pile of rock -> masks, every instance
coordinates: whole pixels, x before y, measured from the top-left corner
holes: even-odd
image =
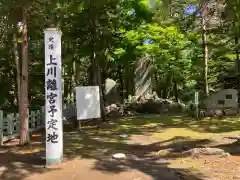
[[[116,117],[125,115],[129,115],[139,113],[158,113],[156,114],[163,113],[174,113],[181,112],[185,111],[185,105],[180,103],[177,103],[167,99],[162,99],[158,97],[156,92],[154,92],[154,93],[141,96],[129,96],[127,100],[122,104],[112,104],[106,107],[106,113],[108,117]]]
[[[143,96],[129,96],[128,100],[125,103],[125,107],[126,109],[131,111],[135,111],[139,113],[158,113],[177,112],[181,112],[185,110],[185,105],[180,103],[177,103],[167,99],[162,99],[158,97],[156,92],[155,92],[151,94],[147,94]]]
[[[212,109],[210,110],[200,110],[199,112],[199,116],[202,117],[216,117],[231,116],[236,116],[238,114],[238,110],[236,109]]]
[[[127,116],[136,115],[137,113],[138,112],[132,111],[127,110],[123,104],[112,104],[107,106],[106,105],[105,110],[107,117],[111,118],[115,118],[123,116]]]
[[[112,104],[110,105],[106,107],[105,106],[105,110],[107,117],[119,117],[124,115],[124,110],[123,105],[119,104]]]

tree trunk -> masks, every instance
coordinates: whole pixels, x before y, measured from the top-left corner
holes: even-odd
[[[175,78],[175,76],[173,80],[174,86],[173,88],[174,92],[175,100],[178,104],[179,101],[178,96],[178,91],[177,82]]]
[[[104,90],[102,82],[101,78],[102,80],[101,73],[101,69],[99,63],[97,63],[98,68],[97,69],[98,72],[97,73],[98,82],[100,97],[100,102],[101,116],[103,121],[106,121],[106,114],[105,109],[104,94]]]
[[[76,81],[76,62],[74,57],[73,59],[73,60],[72,64],[73,62],[72,67],[72,76],[71,80],[72,78],[72,82],[71,97],[71,103],[74,103],[76,99],[75,97],[75,93]]]
[[[28,90],[28,43],[27,24],[27,13],[25,8],[22,8],[23,27],[22,40],[22,66],[21,85],[21,91],[20,93],[21,97],[20,104],[21,102],[20,109],[20,122],[21,126],[20,133],[20,145],[24,145],[28,143],[29,143],[29,134],[28,130],[29,118],[29,113]]]
[[[234,38],[235,42],[235,46],[236,58],[236,69],[238,81],[238,89],[240,89],[240,75],[239,77],[240,71],[240,61],[239,63],[240,58],[239,60],[240,57],[238,49],[238,37],[235,36]]]
[[[96,53],[97,53],[96,48],[96,42],[98,38],[97,39],[96,32],[96,28],[98,24],[98,17],[96,14],[96,6],[95,2],[91,0],[90,3],[90,19],[89,23],[91,35],[91,64],[90,69],[92,74],[90,76],[92,75],[92,79],[93,85],[98,86],[99,86],[100,100],[100,104],[102,120],[105,121],[106,119],[106,115],[105,111],[103,93],[104,93],[102,90],[101,71],[99,58],[97,62]],[[91,80],[90,78],[89,80]]]
[[[237,84],[238,96],[239,98],[240,90],[240,57],[238,47],[239,40],[237,36],[234,37],[235,42],[235,46],[236,58],[236,72]],[[238,102],[239,104],[240,100],[238,97]]]
[[[201,22],[202,32],[202,36],[204,56],[203,72],[204,84],[204,91],[206,98],[209,94],[208,79],[208,50],[207,39],[206,24],[205,20],[204,13],[202,13]],[[204,9],[203,11],[205,11]]]
[[[70,78],[68,78],[67,83],[68,81],[67,86],[67,104],[71,104],[71,98],[72,92],[71,94],[72,88],[72,82]]]
[[[105,111],[106,94],[105,96],[106,89],[106,83],[107,75],[106,70],[106,66],[105,64],[103,69],[103,66],[100,66],[101,65],[103,64],[101,62],[99,65],[101,75],[100,81],[102,86],[102,90],[101,88],[102,92],[103,100],[104,108],[104,113]],[[105,59],[105,56],[104,57]]]
[[[63,104],[66,104],[66,101],[65,98],[66,100],[65,91],[66,93],[65,89],[66,85],[65,87],[65,68],[66,67],[62,66],[62,88],[63,100]]]
[[[91,62],[90,66],[89,66],[87,71],[88,73],[88,85],[93,85],[94,84],[93,81],[93,69],[92,62]]]
[[[118,66],[117,71],[120,84],[120,92],[121,102],[124,102],[124,97],[125,99],[124,94],[124,86],[123,75],[121,69],[122,71],[122,67],[120,66]]]
[[[166,84],[165,84],[162,91],[162,98],[167,99],[167,89],[168,89]]]
[[[106,116],[104,102],[102,86],[101,75],[101,69],[99,63],[96,58],[96,54],[93,50],[92,54],[93,53],[91,58],[92,62],[91,61],[92,65],[93,81],[93,83],[94,85],[99,86],[100,102],[101,115],[104,122],[105,120],[106,122]]]
[[[236,54],[236,58],[238,70],[239,73],[240,67],[239,61],[238,63],[240,57],[238,47],[239,40],[238,37],[235,37],[235,42],[236,50],[235,48]]]
[[[18,46],[18,42],[16,34],[14,32],[13,39],[13,50],[14,56],[16,67],[16,74],[17,90],[17,105],[19,115],[20,113],[20,99],[21,83],[21,79],[20,75],[21,71],[20,66],[19,57]]]

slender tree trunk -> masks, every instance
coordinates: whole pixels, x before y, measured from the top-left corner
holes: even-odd
[[[133,94],[132,93],[130,90],[130,85],[129,87],[130,83],[130,77],[129,79],[130,76],[129,71],[129,67],[128,65],[125,69],[124,77],[125,87],[126,90],[125,97],[129,98],[128,97],[128,96]]]
[[[126,87],[127,85],[126,90],[127,90],[126,94],[126,98],[127,97],[130,95],[135,95],[135,89],[136,91],[135,87],[134,74],[133,69],[129,64],[128,67],[126,69],[125,76],[124,78],[126,82]]]
[[[101,114],[103,121],[106,121],[106,114],[105,109],[104,94],[104,89],[102,84],[101,69],[99,63],[97,63],[97,84],[99,87],[100,98],[100,102]]]
[[[21,79],[20,74],[21,72],[19,59],[18,44],[17,36],[14,32],[13,39],[13,49],[15,62],[16,68],[16,74],[17,90],[17,104],[18,112],[20,115],[20,99],[21,83]]]
[[[171,86],[172,88],[171,81],[171,76],[172,75],[169,74],[165,75],[165,80],[163,90],[163,97],[164,99],[168,99],[170,91],[171,91]],[[170,90],[169,88],[170,86]]]
[[[93,46],[92,58],[91,56],[92,64],[93,81],[93,84],[99,86],[100,102],[101,115],[104,122],[105,120],[106,122],[106,116],[104,102],[102,86],[101,75],[101,69],[99,63],[96,58],[96,53],[94,51],[95,48]]]
[[[167,85],[165,84],[164,88],[163,86],[162,94],[162,98],[166,99],[167,97]]]
[[[68,79],[68,83],[67,96],[67,100],[68,104],[71,104],[71,98],[72,92],[71,94],[72,88],[72,83],[71,79]]]
[[[92,61],[90,65],[90,67],[89,65],[87,72],[88,70],[88,85],[93,85],[93,72]]]
[[[120,83],[120,91],[121,101],[124,102],[124,97],[125,99],[124,94],[124,86],[123,75],[121,71],[121,66],[119,66],[117,70],[118,72],[119,79]]]
[[[96,44],[95,44],[97,39],[96,34],[96,29],[98,22],[98,17],[95,13],[96,5],[94,1],[90,1],[90,10],[92,15],[89,22],[91,35],[92,36],[91,41],[91,64],[92,76],[93,84],[99,86],[100,100],[100,104],[102,120],[104,121],[106,120],[106,116],[104,103],[103,92],[104,94],[102,87],[101,74],[100,61],[96,59]]]
[[[240,57],[238,47],[239,40],[237,36],[234,37],[235,42],[235,46],[236,58],[236,71],[237,85],[238,95],[239,97],[240,91]],[[238,97],[238,104],[240,101],[240,100]]]
[[[235,36],[234,39],[235,41],[235,45],[236,49],[235,47],[236,57],[236,66],[237,78],[238,82],[237,87],[239,91],[240,88],[240,75],[239,77],[240,73],[240,64],[239,60],[240,62],[240,57],[238,49],[238,37]]]
[[[235,42],[236,50],[235,48],[236,54],[236,59],[238,67],[238,72],[240,70],[240,66],[239,62],[238,62],[240,57],[238,47],[239,40],[238,37],[235,37]]]
[[[27,24],[27,13],[25,8],[23,6],[22,12],[23,22],[23,26],[22,41],[23,39],[22,46],[22,66],[21,85],[21,91],[20,93],[21,97],[20,104],[21,102],[20,110],[20,117],[21,123],[20,121],[21,126],[20,133],[20,145],[24,145],[28,143],[29,143],[29,134],[28,130],[29,118],[29,113],[28,90],[28,43]]]
[[[104,112],[105,112],[106,94],[105,96],[106,88],[106,80],[107,76],[106,71],[106,65],[102,66],[101,67],[102,63],[99,64],[101,76],[100,80],[102,87],[102,92],[103,100],[104,108]],[[105,59],[105,56],[104,57]]]
[[[203,70],[204,86],[204,90],[205,96],[208,96],[209,95],[208,78],[208,50],[207,39],[206,24],[205,20],[205,16],[204,14],[206,13],[202,13],[201,21],[202,33],[203,49],[204,59]],[[203,11],[205,11],[204,9]]]
[[[62,89],[63,99],[63,103],[64,105],[66,101],[65,100],[66,96],[65,95],[65,68],[66,67],[62,66]]]
[[[174,90],[175,101],[178,103],[179,102],[178,95],[178,89],[177,82],[175,78],[175,76],[173,80],[174,86],[173,88]]]
[[[76,62],[74,57],[73,60],[72,64],[73,62],[72,67],[72,78],[71,76],[72,82],[71,97],[71,102],[74,103],[76,99],[75,97],[75,93],[76,81]]]

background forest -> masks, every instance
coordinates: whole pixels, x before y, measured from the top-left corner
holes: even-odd
[[[27,112],[28,104],[30,109],[44,105],[44,28],[55,26],[62,30],[62,52],[64,91],[64,102],[69,104],[74,102],[74,88],[79,85],[99,85],[103,93],[105,78],[114,79],[118,84],[123,99],[134,93],[133,86],[134,68],[137,61],[143,57],[151,57],[152,87],[159,97],[187,103],[194,98],[194,92],[199,91],[202,99],[211,93],[223,88],[239,88],[240,84],[239,38],[240,32],[240,0],[126,0],[40,0],[0,0],[0,11],[1,15],[0,28],[0,109],[9,112]],[[19,118],[27,120],[27,113],[21,113]]]

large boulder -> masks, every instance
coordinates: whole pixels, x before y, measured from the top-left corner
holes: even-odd
[[[224,112],[220,109],[216,109],[215,112],[215,116],[220,117],[224,115]]]
[[[121,98],[120,97],[120,92],[118,90],[118,86],[116,82],[117,81],[115,81],[111,79],[107,78],[105,81],[105,101],[106,99],[105,103],[108,105],[114,104],[115,103],[119,103]]]
[[[226,116],[236,116],[238,113],[237,109],[225,109],[224,112]]]
[[[206,116],[210,117],[214,117],[215,113],[214,110],[209,110],[206,112]]]

